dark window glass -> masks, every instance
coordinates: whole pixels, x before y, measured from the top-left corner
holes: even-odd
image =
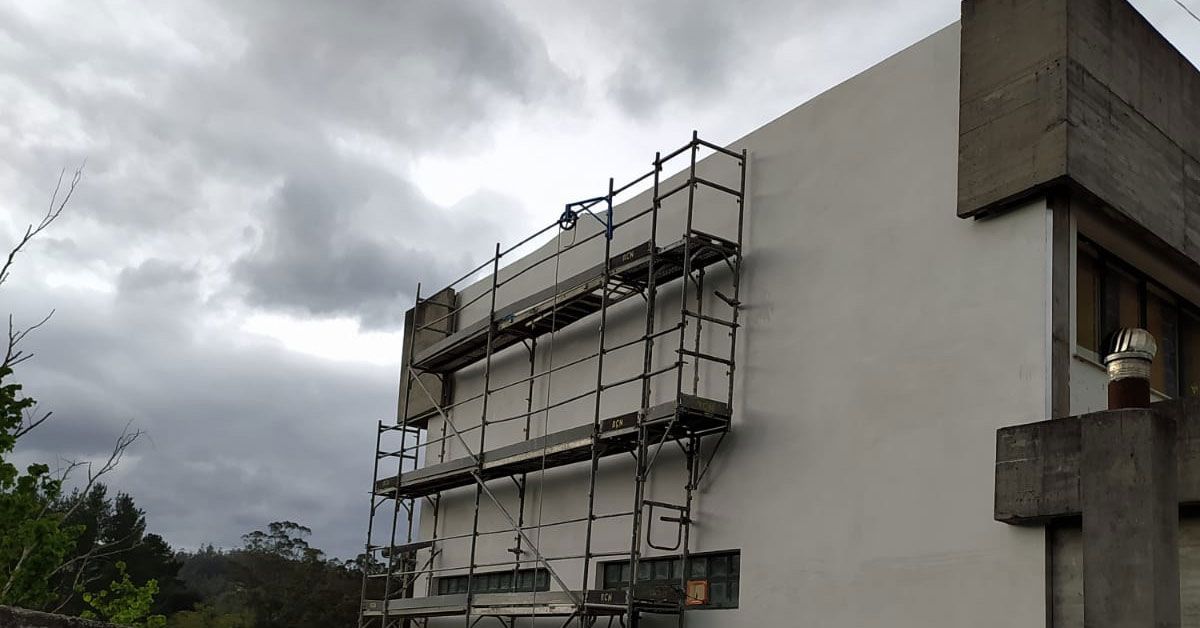
[[[1146,328],[1155,338],[1159,349],[1151,367],[1151,388],[1170,396],[1178,396],[1177,359],[1178,313],[1173,300],[1155,290],[1149,290],[1146,302]]]
[[[1099,266],[1093,249],[1081,244],[1077,257],[1076,296],[1076,325],[1078,346],[1099,353],[1099,319],[1100,277]]]
[[[1200,397],[1200,318],[1190,313],[1185,312],[1180,315],[1180,340],[1179,344],[1180,358],[1180,394],[1183,396]]]
[[[656,561],[653,563],[654,567],[654,573],[653,580],[668,580],[672,578],[671,569],[671,561]]]
[[[1119,329],[1130,327],[1141,327],[1141,306],[1139,285],[1134,277],[1114,267],[1110,266],[1105,269],[1104,282],[1104,324],[1103,335],[1106,340]]]
[[[526,569],[517,573],[514,586],[513,571],[482,573],[474,574],[474,581],[470,583],[471,593],[489,593],[545,591],[549,590],[549,573],[544,569]],[[437,577],[437,590],[439,595],[466,593],[468,589],[468,576],[464,575]]]
[[[703,581],[707,586],[708,600],[705,604],[689,605],[689,608],[736,608],[738,604],[738,593],[740,570],[740,555],[737,551],[690,556],[686,569],[679,557],[646,558],[638,562],[638,585],[660,585],[678,588],[682,575],[686,571],[688,581]],[[630,568],[629,561],[602,563],[600,579],[603,587],[607,589],[620,589],[628,587]]]
[[[1091,243],[1081,240],[1076,259],[1076,339],[1078,346],[1095,351],[1103,359],[1104,343],[1116,329],[1127,327],[1143,327],[1153,334],[1158,345],[1158,353],[1152,366],[1151,385],[1157,391],[1172,397],[1200,395],[1200,347],[1196,338],[1196,325],[1200,318],[1200,311]]]

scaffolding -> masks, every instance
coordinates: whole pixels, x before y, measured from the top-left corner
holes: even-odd
[[[431,297],[422,298],[420,285],[407,321],[398,423],[378,423],[359,627],[425,626],[431,618],[462,617],[468,628],[489,617],[511,627],[521,618],[558,618],[566,625],[592,626],[600,618],[635,627],[644,614],[676,615],[682,627],[689,606],[686,568],[675,587],[640,587],[638,563],[648,549],[677,552],[688,565],[695,491],[731,425],[739,316],[747,155],[706,142],[694,131],[690,142],[669,154],[656,154],[651,171],[618,188],[609,179],[607,194],[567,204],[558,220],[505,250],[498,244],[492,257]],[[559,520],[526,521],[529,474],[563,466],[588,464],[587,513]],[[628,510],[598,513],[596,495],[601,459],[622,454],[632,457],[632,504]],[[647,485],[668,442],[678,445],[684,483],[680,504],[646,499]],[[474,487],[471,531],[439,536],[444,492]],[[535,403],[535,386],[553,387],[553,376],[584,364],[595,365],[594,385],[553,402]],[[585,319],[596,323],[595,350],[555,363],[556,333]],[[723,237],[698,229],[695,210],[701,189],[726,201],[731,234]],[[539,542],[543,529],[571,525],[585,528],[578,552],[546,556]],[[497,296],[505,286],[549,264],[554,268],[553,284],[501,306]],[[523,345],[529,364],[526,376],[498,383],[493,362],[500,352]],[[596,548],[595,527],[600,521],[628,521],[628,546],[613,551]],[[510,533],[515,544],[510,561],[480,561],[478,554],[481,537]],[[549,412],[580,402],[590,407],[588,422],[563,430],[549,431]],[[591,586],[603,559],[628,561],[629,577],[619,589]],[[645,316],[636,337],[617,342],[607,336],[615,306],[627,301],[619,316]],[[615,379],[606,378],[606,356],[641,348],[640,369]],[[499,417],[489,415],[489,403],[499,392],[524,388],[524,411]],[[488,426],[523,420],[523,441],[488,449]],[[564,278],[558,273],[563,258],[573,252],[600,253],[598,262]],[[455,373],[473,367],[483,384],[479,393],[453,398]],[[602,395],[627,386],[638,390],[626,412],[607,413]],[[480,592],[481,572],[511,569],[511,590]],[[663,212],[669,198],[680,207],[673,222],[682,222],[682,236],[662,244]],[[548,574],[549,590],[517,590],[522,569],[534,566]],[[735,181],[723,183],[699,173],[702,155],[725,162]],[[470,543],[466,565],[439,565],[444,543]],[[675,528],[674,544],[655,544],[650,536],[656,511]],[[466,578],[466,591],[439,595],[433,583],[447,573]],[[480,509],[485,500],[502,516],[507,528],[481,530]],[[649,206],[618,218],[613,211],[619,199],[648,197]],[[523,257],[524,250],[549,235],[557,238],[555,249],[541,256]],[[706,311],[706,273],[719,269],[728,294],[711,287],[710,311]],[[615,235],[648,232],[648,237],[614,254]],[[562,564],[582,563],[581,587],[568,587]],[[664,183],[664,166],[685,157],[687,168]],[[456,426],[455,415],[477,405],[478,422]],[[507,507],[492,485],[511,482],[516,491]],[[660,309],[668,286],[678,300],[678,314]],[[472,297],[454,291],[489,270]],[[533,416],[546,416],[544,432],[534,435]],[[712,386],[706,370],[702,387],[702,364],[719,372]],[[458,325],[472,311],[483,316],[471,324]],[[501,268],[521,257],[523,268],[505,268]],[[453,446],[466,454],[447,459]],[[563,246],[563,234],[572,231],[573,241]],[[550,364],[538,369],[538,356]],[[432,434],[429,422],[441,420]]]

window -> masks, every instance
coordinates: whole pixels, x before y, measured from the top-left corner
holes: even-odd
[[[1188,311],[1182,311],[1180,317],[1180,339],[1179,346],[1180,368],[1180,385],[1179,389],[1182,396],[1200,397],[1200,316]]]
[[[686,579],[688,591],[687,606],[691,608],[738,608],[740,572],[740,551],[689,555]],[[638,561],[638,585],[679,587],[684,575],[681,558],[677,557],[647,558]],[[601,586],[605,589],[627,589],[630,576],[630,561],[601,563]]]
[[[1101,276],[1098,259],[1081,244],[1077,258],[1076,290],[1077,294],[1077,345],[1098,354],[1101,350],[1099,320],[1100,280]]]
[[[1116,330],[1126,327],[1141,327],[1153,334],[1158,345],[1158,353],[1152,366],[1151,385],[1154,390],[1169,396],[1200,396],[1200,310],[1172,293],[1089,241],[1081,239],[1076,260],[1076,344],[1101,358],[1104,350],[1103,343]]]
[[[549,590],[549,575],[547,570],[539,568],[519,570],[514,578],[514,571],[479,573],[474,574],[470,587],[472,593],[528,592]],[[441,595],[467,593],[468,589],[468,575],[437,577],[437,593]]]
[[[1151,369],[1151,388],[1176,397],[1180,388],[1177,372],[1177,357],[1176,344],[1178,340],[1178,308],[1174,299],[1168,295],[1154,288],[1148,288],[1145,302],[1146,314],[1146,328],[1156,339],[1158,350]]]

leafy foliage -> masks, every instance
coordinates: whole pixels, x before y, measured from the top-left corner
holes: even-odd
[[[254,628],[253,613],[248,610],[240,610],[224,612],[213,606],[201,604],[191,611],[183,611],[171,616],[167,624],[168,628]]]
[[[62,500],[64,511],[69,504],[79,504],[67,516],[67,521],[81,529],[70,558],[59,575],[57,586],[62,600],[58,610],[67,614],[80,614],[86,607],[82,599],[73,594],[78,591],[94,592],[121,577],[117,562],[124,563],[131,578],[141,582],[155,580],[161,593],[156,597],[152,612],[165,615],[192,607],[197,599],[177,577],[181,563],[167,543],[158,535],[146,532],[145,514],[128,494],[120,493],[114,498],[108,497],[108,487],[98,482],[85,496],[76,492]]]
[[[52,476],[46,464],[31,464],[23,474],[11,461],[10,455],[15,447],[25,412],[32,410],[37,402],[21,394],[22,386],[11,381],[12,368],[0,365],[0,604],[38,608],[55,598],[55,591],[49,584],[52,576],[61,565],[79,531],[75,526],[65,525],[61,516],[51,510],[51,506],[61,493],[61,480]]]
[[[311,547],[307,540],[312,531],[291,521],[272,522],[265,531],[255,531],[243,536],[243,547],[226,553],[208,547],[186,558],[179,575],[189,587],[200,595],[204,604],[191,613],[182,613],[171,617],[170,626],[212,625],[236,627],[245,625],[257,628],[354,626],[356,622],[362,574],[356,563],[326,558],[321,550]],[[203,617],[208,624],[185,622],[198,622]]]
[[[88,619],[100,619],[121,625],[132,626],[139,628],[163,628],[166,624],[166,618],[161,615],[150,615],[155,595],[159,592],[157,582],[152,579],[140,586],[133,583],[126,570],[126,564],[121,560],[115,563],[120,578],[112,581],[108,588],[97,593],[85,593],[82,598],[93,609],[84,611],[81,616]]]

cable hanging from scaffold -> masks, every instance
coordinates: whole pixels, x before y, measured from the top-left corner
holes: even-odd
[[[614,229],[612,206],[610,202],[603,218],[591,211],[591,207],[600,202],[609,200],[609,196],[601,196],[565,204],[563,212],[558,219],[558,226],[564,231],[571,231],[576,227],[581,213],[585,213],[598,221],[605,229],[605,236],[608,241],[612,239]]]

